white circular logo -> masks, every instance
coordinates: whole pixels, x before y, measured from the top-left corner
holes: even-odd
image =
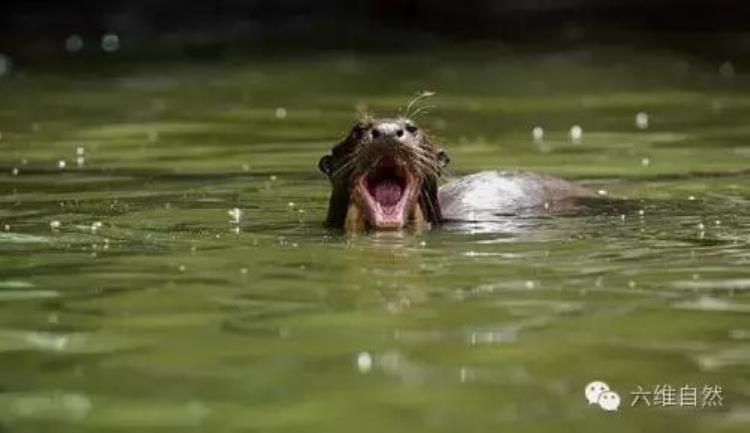
[[[594,404],[598,403],[599,397],[602,393],[610,390],[609,386],[605,382],[601,381],[593,381],[586,385],[585,390],[585,396],[589,404]]]

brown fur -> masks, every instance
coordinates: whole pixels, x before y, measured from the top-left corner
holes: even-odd
[[[420,187],[418,195],[409,212],[410,224],[422,226],[426,224],[438,224],[442,218],[437,200],[438,180],[441,168],[447,163],[447,157],[444,152],[435,147],[425,132],[421,130],[410,120],[405,118],[393,119],[375,119],[366,117],[356,123],[344,139],[333,147],[330,154],[322,157],[319,164],[320,170],[327,174],[331,182],[332,190],[329,202],[327,225],[334,227],[341,227],[348,231],[359,231],[367,227],[367,219],[357,200],[354,185],[359,177],[382,153],[377,148],[373,148],[368,133],[379,122],[398,122],[417,131],[409,143],[394,150],[408,161],[410,173],[419,179]]]

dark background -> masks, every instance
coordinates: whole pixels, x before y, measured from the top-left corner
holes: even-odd
[[[750,1],[602,0],[379,0],[230,0],[196,1],[157,0],[147,1],[109,0],[86,2],[3,1],[0,6],[0,51],[17,61],[33,63],[55,61],[71,56],[65,49],[65,39],[73,34],[81,36],[84,46],[75,56],[87,58],[106,55],[101,49],[101,36],[111,31],[120,37],[119,56],[206,59],[231,56],[313,53],[328,50],[411,50],[488,42],[545,49],[575,46],[579,44],[622,44],[683,50],[695,55],[741,62],[750,51]]]

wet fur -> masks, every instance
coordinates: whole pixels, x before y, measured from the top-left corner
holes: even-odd
[[[365,117],[356,123],[344,139],[333,147],[331,153],[320,159],[319,168],[328,175],[332,186],[327,218],[327,224],[332,227],[339,227],[351,232],[365,230],[368,226],[368,219],[360,204],[355,199],[355,184],[385,152],[397,152],[410,166],[409,172],[420,181],[418,196],[406,214],[409,219],[408,224],[417,228],[434,226],[446,221],[470,221],[495,220],[505,215],[533,215],[557,211],[565,211],[577,208],[579,198],[595,197],[594,193],[588,189],[556,177],[523,172],[486,171],[454,179],[438,189],[438,182],[445,165],[450,161],[444,151],[437,149],[424,131],[419,129],[419,141],[382,148],[374,142],[368,132],[373,125],[384,122],[399,122],[417,127],[406,117],[395,119],[376,119]],[[411,105],[406,111],[413,112]]]
[[[343,227],[348,230],[361,229],[366,224],[362,213],[358,208],[355,215],[353,208],[358,207],[352,201],[352,192],[356,181],[385,150],[370,145],[370,140],[366,134],[376,121],[368,116],[358,121],[343,140],[333,147],[331,153],[320,160],[319,167],[330,179],[332,186],[327,219],[327,225],[334,227]],[[410,171],[421,182],[416,209],[411,209],[409,215],[415,223],[420,224],[419,219],[431,224],[437,224],[443,221],[438,200],[438,181],[445,158],[443,152],[435,148],[425,131],[419,130],[419,141],[416,146],[399,146],[390,150],[398,153],[409,163]],[[411,122],[404,118],[400,118],[396,121]]]

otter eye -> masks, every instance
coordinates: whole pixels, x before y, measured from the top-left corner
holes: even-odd
[[[410,134],[413,134],[417,132],[418,130],[418,128],[416,126],[412,125],[408,125],[407,124],[406,129]]]
[[[319,170],[325,174],[330,177],[332,169],[332,159],[333,159],[331,155],[324,155],[319,161],[318,166]]]

